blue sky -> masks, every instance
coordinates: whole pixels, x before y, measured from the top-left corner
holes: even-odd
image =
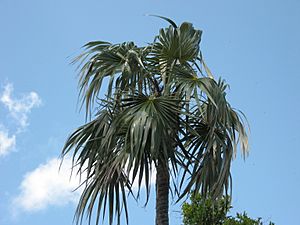
[[[232,166],[233,184],[233,212],[246,210],[250,216],[272,220],[277,224],[294,225],[298,223],[299,205],[300,173],[298,162],[300,155],[300,104],[300,93],[298,89],[300,70],[299,62],[300,58],[300,2],[296,0],[270,0],[184,1],[153,0],[137,1],[132,0],[122,1],[76,1],[0,0],[0,144],[0,225],[34,225],[71,224],[79,192],[70,193],[78,180],[74,179],[69,182],[68,175],[69,161],[67,160],[61,174],[57,176],[58,157],[65,139],[72,130],[84,122],[84,113],[79,111],[77,105],[77,84],[75,67],[70,65],[71,58],[80,53],[80,46],[91,40],[106,40],[114,43],[132,40],[141,45],[151,41],[161,27],[168,26],[165,22],[156,18],[144,16],[146,14],[155,14],[167,16],[179,23],[186,21],[192,22],[196,28],[203,30],[201,48],[207,63],[215,75],[224,78],[230,85],[228,97],[232,105],[246,114],[250,124],[250,155],[244,162],[239,153]],[[130,201],[130,225],[154,224],[154,194],[147,208],[142,208],[143,204]],[[172,225],[181,225],[181,217],[178,206],[172,206],[170,214]]]

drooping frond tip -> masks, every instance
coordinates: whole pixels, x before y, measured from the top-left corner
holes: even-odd
[[[176,23],[174,21],[167,17],[156,15],[150,14],[146,14],[146,16],[150,16],[160,18],[168,22],[176,29],[177,27]]]

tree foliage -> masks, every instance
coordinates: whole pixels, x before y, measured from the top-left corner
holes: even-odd
[[[262,218],[253,219],[248,216],[246,212],[242,213],[237,213],[236,217],[228,216],[227,215],[229,211],[232,207],[230,204],[230,196],[224,196],[215,200],[209,197],[207,198],[202,197],[200,194],[193,194],[190,199],[192,201],[189,203],[184,203],[182,207],[183,221],[183,225],[263,225]],[[269,222],[269,225],[276,225],[272,222]]]

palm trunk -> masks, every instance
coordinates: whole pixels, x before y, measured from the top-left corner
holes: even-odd
[[[168,214],[169,208],[169,176],[168,167],[167,163],[159,161],[158,159],[157,171],[156,176],[156,225],[169,225],[169,218]]]

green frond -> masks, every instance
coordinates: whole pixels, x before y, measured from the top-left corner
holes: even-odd
[[[62,152],[63,156],[73,151],[73,161],[74,169],[80,174],[84,174],[82,186],[84,186],[84,190],[82,194],[75,214],[77,223],[81,223],[84,213],[86,212],[90,220],[95,204],[100,208],[97,212],[97,224],[99,223],[100,209],[103,209],[103,217],[105,214],[105,209],[109,207],[109,220],[111,225],[114,214],[119,218],[121,214],[121,209],[124,207],[126,218],[128,218],[126,196],[128,192],[131,192],[131,183],[124,169],[126,162],[126,149],[124,152],[124,137],[122,134],[122,129],[118,129],[114,135],[109,135],[114,114],[113,116],[108,110],[103,110],[98,113],[97,118],[85,125],[77,129],[68,139]]]
[[[91,42],[85,45],[85,52],[75,61],[82,60],[79,83],[80,95],[82,103],[85,103],[85,108],[87,113],[90,114],[95,100],[102,90],[102,94],[106,92],[109,98],[112,94],[117,95],[117,93],[126,91],[130,93],[135,93],[136,88],[142,90],[138,83],[142,83],[145,85],[144,79],[145,73],[144,59],[147,53],[147,49],[143,48],[139,48],[132,42],[128,42],[120,44],[111,44],[99,41],[100,42]],[[103,88],[102,83],[105,77],[111,77],[111,85]],[[114,80],[115,84],[113,85]]]
[[[189,121],[189,125],[186,136],[182,139],[189,150],[190,158],[186,160],[185,168],[188,168],[188,173],[185,173],[182,179],[181,183],[183,186],[183,182],[189,175],[189,181],[185,187],[180,198],[182,198],[192,190],[196,191],[201,191],[203,195],[211,194],[214,197],[222,196],[224,190],[228,190],[231,178],[230,173],[230,169],[231,161],[236,153],[236,146],[238,142],[241,142],[241,148],[244,155],[247,154],[248,146],[248,141],[247,134],[245,131],[245,125],[238,114],[230,107],[225,97],[226,84],[220,80],[211,93],[215,103],[214,105],[209,99],[201,106],[203,106],[201,110],[197,107],[191,113]]]

